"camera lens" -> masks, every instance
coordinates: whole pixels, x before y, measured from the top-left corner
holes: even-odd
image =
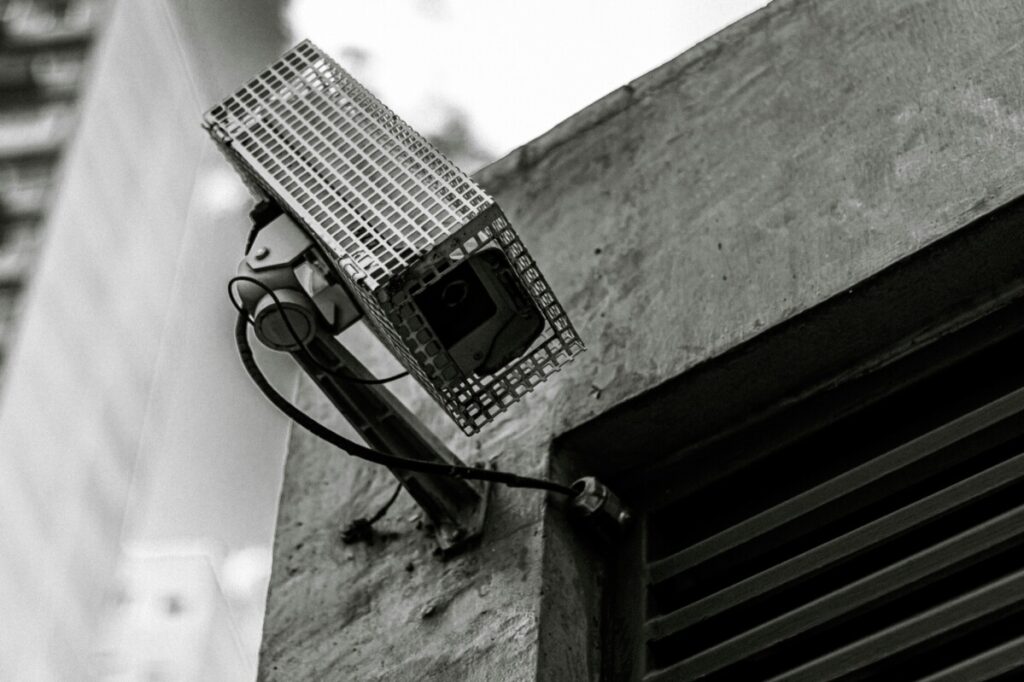
[[[478,274],[474,271],[472,263],[467,260],[457,266],[413,297],[433,331],[447,349],[482,325],[498,311],[497,306]]]
[[[441,296],[442,303],[449,308],[453,308],[461,304],[465,301],[469,291],[467,283],[463,279],[458,279],[448,284],[443,290]]]

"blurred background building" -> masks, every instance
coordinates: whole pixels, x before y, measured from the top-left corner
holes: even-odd
[[[247,202],[198,124],[203,110],[283,50],[285,34],[278,2],[161,0],[7,2],[3,5],[2,112],[3,289],[5,310],[19,309],[16,325],[4,325],[5,370],[0,401],[0,530],[4,554],[0,566],[0,680],[87,680],[96,663],[92,651],[105,606],[127,587],[152,585],[163,574],[197,585],[208,602],[225,601],[210,614],[209,627],[218,630],[232,608],[250,609],[217,596],[213,573],[223,562],[206,562],[204,579],[169,555],[160,562],[127,560],[121,571],[131,579],[120,586],[115,578],[123,548],[147,539],[208,538],[227,559],[253,545],[264,545],[273,517],[285,424],[248,393],[221,323],[232,316],[224,295],[223,276],[234,268]],[[251,670],[254,646],[240,647]]]
[[[20,297],[38,254],[43,221],[51,196],[62,151],[72,132],[87,56],[102,25],[106,3],[102,0],[7,0],[0,4],[0,371],[11,344]]]
[[[96,646],[95,670],[101,679],[122,682],[148,681],[183,682],[191,680],[243,681],[255,678],[253,653],[259,642],[262,602],[255,594],[259,588],[260,573],[249,570],[255,566],[243,552],[226,560],[213,546],[200,542],[131,547],[120,562],[114,598],[108,608]]]

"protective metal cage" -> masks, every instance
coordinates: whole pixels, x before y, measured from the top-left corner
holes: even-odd
[[[521,241],[493,199],[443,155],[312,43],[306,40],[204,116],[205,126],[257,198],[271,197],[314,236],[335,259],[340,274],[366,311],[370,328],[467,434],[473,434],[584,349],[582,341]],[[500,248],[545,319],[544,330],[525,353],[494,374],[484,376],[460,372],[413,302],[413,297],[479,249]]]

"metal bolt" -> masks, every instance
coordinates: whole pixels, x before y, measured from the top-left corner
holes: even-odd
[[[625,526],[630,522],[632,518],[628,511],[621,511],[618,516],[618,521],[620,525]]]
[[[268,256],[270,252],[267,247],[261,247],[256,250],[255,256],[255,260],[263,260]]]

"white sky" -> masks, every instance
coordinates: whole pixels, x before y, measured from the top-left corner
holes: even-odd
[[[444,105],[453,105],[466,113],[479,140],[496,158],[531,140],[609,92],[665,62],[738,19],[767,4],[765,0],[519,0],[292,0],[289,15],[295,40],[308,38],[337,58],[378,97],[421,132],[433,132]],[[363,66],[344,54],[354,48],[370,55]]]

